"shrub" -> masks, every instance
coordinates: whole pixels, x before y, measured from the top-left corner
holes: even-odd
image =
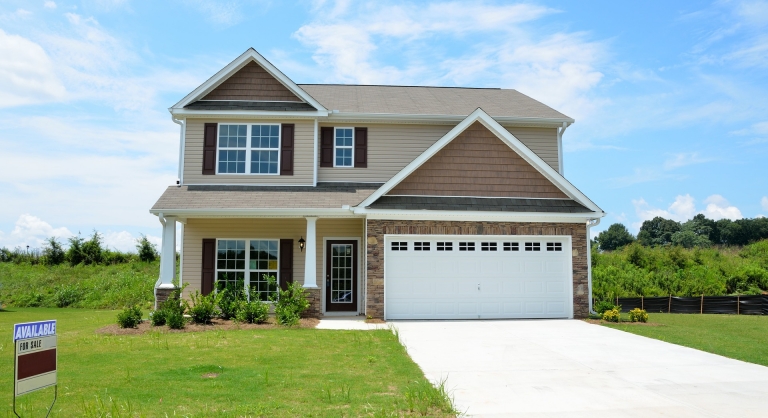
[[[186,320],[182,313],[175,311],[166,311],[166,323],[170,329],[184,329],[186,322]]]
[[[307,299],[306,292],[302,286],[297,282],[293,282],[288,285],[286,290],[278,289],[276,293],[270,296],[270,300],[274,303],[276,319],[278,324],[288,326],[293,326],[298,324],[302,313],[309,307],[309,302]],[[274,284],[276,280],[274,276],[270,276],[264,275],[270,285]]]
[[[602,319],[609,322],[614,322],[618,323],[620,318],[620,311],[617,307],[612,309],[606,310],[602,315]]]
[[[254,300],[249,302],[245,301],[239,303],[235,318],[238,322],[251,323],[263,323],[267,320],[269,309],[268,305],[258,300]]]
[[[159,256],[156,246],[149,241],[146,236],[142,234],[140,238],[136,240],[137,244],[136,245],[137,252],[140,260],[146,262],[151,262],[156,260]]]
[[[597,314],[602,315],[605,311],[610,310],[616,308],[620,308],[613,303],[614,302],[608,301],[599,301],[594,304],[594,309]]]
[[[645,310],[639,308],[635,308],[629,311],[629,318],[631,322],[639,322],[646,323],[648,320],[649,316]]]
[[[166,324],[167,318],[167,312],[162,309],[151,311],[149,315],[149,320],[152,326],[162,326]]]
[[[61,245],[55,237],[50,237],[46,242],[43,252],[45,259],[45,263],[48,265],[59,265],[65,261],[65,253]]]
[[[75,285],[68,285],[60,287],[54,294],[53,297],[55,303],[57,307],[61,308],[73,305],[79,301],[82,297],[83,292]]]
[[[218,304],[220,300],[220,293],[212,293],[208,295],[201,295],[198,290],[194,293],[190,295],[191,306],[188,301],[185,301],[186,309],[189,313],[193,322],[200,324],[207,324],[211,322],[211,319],[219,314]]]
[[[226,286],[219,286],[220,301],[218,305],[220,309],[222,319],[228,319],[235,318],[238,310],[242,302],[247,302],[247,295],[244,289],[244,282],[240,280],[234,283],[232,282],[227,282]]]
[[[131,306],[133,307],[128,307],[118,314],[117,319],[118,324],[122,328],[135,328],[141,321],[141,315],[142,317],[141,309],[137,306]]]

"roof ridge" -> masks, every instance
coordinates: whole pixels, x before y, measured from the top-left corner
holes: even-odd
[[[454,89],[463,89],[486,90],[511,90],[518,91],[514,89],[505,89],[498,87],[472,87],[450,86],[433,86],[411,85],[396,85],[374,84],[353,84],[331,83],[327,84],[321,83],[296,83],[300,86],[339,86],[362,87],[397,87],[420,88]]]

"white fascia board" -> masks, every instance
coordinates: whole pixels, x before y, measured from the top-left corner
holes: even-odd
[[[192,102],[197,100],[206,95],[230,76],[242,68],[250,62],[254,61],[267,71],[271,75],[279,81],[289,90],[297,96],[320,111],[326,110],[324,106],[322,105],[267,60],[253,48],[250,48],[186,96],[171,108],[176,109],[182,108]]]
[[[244,110],[194,110],[179,108],[168,109],[174,117],[180,118],[197,117],[220,118],[241,118],[246,117],[251,118],[255,117],[272,118],[295,118],[312,119],[327,116],[328,112],[324,110],[312,111],[266,111]]]
[[[187,218],[204,217],[284,217],[289,218],[313,216],[322,217],[362,217],[362,215],[355,214],[351,209],[339,208],[321,208],[317,209],[305,208],[277,208],[257,209],[251,208],[235,209],[195,209],[151,209],[150,213],[156,215],[161,213],[165,216],[175,216]]]
[[[439,220],[472,221],[515,222],[547,222],[570,223],[583,223],[590,219],[599,218],[605,215],[601,212],[573,213],[536,213],[476,211],[399,210],[366,209],[360,208],[355,210],[356,214],[365,215],[367,219],[395,220]]]
[[[556,171],[551,167],[483,110],[479,108],[464,119],[440,139],[378,189],[358,206],[364,208],[370,205],[392,189],[453,140],[477,120],[514,150],[524,159],[572,199],[583,205],[594,212],[603,213],[601,209]]]
[[[422,122],[433,123],[437,122],[452,123],[457,123],[467,118],[467,115],[442,115],[420,114],[390,114],[368,113],[336,112],[330,112],[328,115],[329,121],[340,120],[355,120],[408,123]],[[564,123],[571,124],[575,122],[573,118],[538,118],[526,117],[504,116],[498,116],[494,118],[500,123],[518,124],[533,124],[550,125],[553,127],[560,127]]]

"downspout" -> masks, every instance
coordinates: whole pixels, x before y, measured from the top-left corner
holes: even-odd
[[[563,158],[563,154],[562,137],[565,131],[569,125],[568,122],[563,122],[562,127],[557,128],[557,133],[558,155],[558,171],[560,175],[564,176]]]
[[[172,117],[173,122],[180,125],[180,140],[179,155],[178,182],[178,186],[184,185],[183,176],[184,157],[185,139],[185,119],[179,120]]]
[[[599,217],[594,219],[589,219],[586,224],[587,234],[587,253],[588,275],[588,285],[589,313],[593,315],[597,314],[593,309],[592,284],[592,276],[591,253],[590,232],[590,228],[596,226],[600,224],[601,220]]]

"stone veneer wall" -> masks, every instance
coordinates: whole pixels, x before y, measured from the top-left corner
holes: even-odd
[[[302,315],[303,317],[308,318],[320,318],[321,314],[321,293],[322,289],[318,288],[313,289],[305,289],[307,294],[307,298],[310,303],[309,307]]]
[[[573,306],[575,319],[588,317],[588,288],[586,224],[576,223],[535,223],[489,222],[441,221],[391,220],[368,220],[367,221],[367,236],[366,315],[383,320],[384,312],[384,234],[456,235],[568,235],[572,236],[573,264]]]

